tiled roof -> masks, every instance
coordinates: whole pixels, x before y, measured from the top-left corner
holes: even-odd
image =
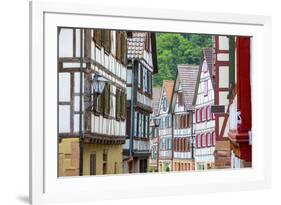
[[[193,101],[196,84],[199,66],[193,65],[182,64],[177,66],[178,72],[178,77],[180,81],[180,83],[182,87],[183,97],[184,103],[186,107],[188,110],[192,110],[193,108],[192,101]]]
[[[152,96],[152,101],[153,111],[153,115],[157,115],[158,113],[158,108],[160,100],[161,92],[161,87],[153,87]]]
[[[132,34],[132,38],[127,38],[127,57],[130,58],[141,58],[143,57],[144,45],[145,40],[147,33],[148,32],[133,32]]]
[[[168,104],[170,104],[172,96],[174,83],[174,80],[163,80],[163,87],[165,90],[168,102]]]

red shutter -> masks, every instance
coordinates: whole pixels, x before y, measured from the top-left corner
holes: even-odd
[[[202,115],[203,107],[202,109],[201,107],[200,112],[199,122],[202,122]]]
[[[198,110],[197,108],[195,113],[197,113],[195,115],[196,123],[198,123]]]
[[[203,147],[203,141],[204,139],[203,138],[204,134],[201,134],[200,138],[201,136],[201,147]]]
[[[209,119],[209,106],[207,106],[205,112],[206,110],[206,121],[210,120]]]
[[[215,136],[215,132],[213,130],[212,135],[212,145],[215,145],[215,139],[216,141]]]
[[[212,120],[215,120],[215,115],[216,114],[212,113]]]
[[[208,142],[209,144],[209,138],[208,140],[209,136],[209,133],[206,133],[205,136],[206,142],[206,146],[209,146]]]

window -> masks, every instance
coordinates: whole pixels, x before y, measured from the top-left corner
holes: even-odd
[[[147,128],[146,130],[147,126],[147,119],[146,115],[143,115],[143,137],[146,137],[147,133],[146,134]]]
[[[197,108],[195,112],[195,118],[197,124],[199,121],[199,110]]]
[[[205,134],[201,134],[201,143],[202,147],[205,147],[206,145],[206,135]]]
[[[211,133],[207,133],[207,139],[208,143],[207,144],[208,146],[212,146],[212,134]]]
[[[138,122],[138,114],[136,111],[134,114],[134,136],[137,136],[137,134],[138,126],[137,128]]]
[[[103,29],[102,31],[101,29],[101,36],[102,40],[101,38],[102,42],[101,41],[102,45],[104,48],[106,52],[110,53],[111,43],[111,32],[112,31],[108,30]]]
[[[114,164],[114,174],[117,174],[118,172],[118,165],[116,161]]]
[[[201,114],[201,121],[204,122],[205,121],[206,113],[204,110],[205,110],[204,107],[202,107],[200,112]]]
[[[197,138],[197,146],[199,149],[202,145],[201,135],[199,133],[196,138]]]
[[[109,116],[110,112],[110,84],[108,83],[106,83],[103,93],[103,95],[104,101],[103,99],[104,108],[103,106],[104,110],[103,111],[105,116]]]
[[[165,120],[165,128],[169,128],[169,116],[167,116]]]
[[[202,70],[204,73],[207,72],[207,68],[208,68],[206,60],[204,60],[202,66]]]
[[[126,33],[124,32],[116,31],[116,58],[121,62],[126,65],[127,63],[127,50]]]
[[[208,80],[207,80],[203,82],[204,90],[204,97],[207,96],[208,96]]]
[[[179,94],[178,92],[178,106],[183,106],[183,99],[181,91]]]
[[[165,96],[163,99],[162,108],[164,112],[167,111],[167,99]]]
[[[143,66],[142,72],[143,70],[143,91],[146,92],[148,91],[147,86],[147,71]]]
[[[138,64],[138,88],[141,88],[141,79],[142,81],[141,74],[141,66],[142,65]]]
[[[211,120],[212,116],[211,110],[211,106],[208,106],[206,110],[206,120],[209,120],[207,121]]]
[[[94,110],[95,114],[103,114],[105,116],[109,116],[110,112],[110,101],[111,103],[110,93],[111,85],[108,83],[107,82],[102,93],[98,95],[95,92],[94,95]]]
[[[94,29],[94,40],[97,46],[101,46],[102,44],[102,34],[101,29]]]
[[[96,175],[96,155],[97,154],[94,153],[90,154],[90,175]]]
[[[107,174],[107,167],[108,155],[107,150],[104,150],[103,153],[103,174]]]
[[[138,123],[139,123],[139,127],[138,132],[139,130],[138,135],[140,137],[142,137],[143,131],[143,116],[140,112],[139,114],[139,118]]]
[[[210,115],[212,116],[211,119],[214,120],[215,120],[215,114],[213,113]]]
[[[214,147],[216,140],[215,131],[213,131],[212,134],[212,144]]]
[[[116,91],[116,119],[119,120],[121,116],[120,117],[121,109],[121,90],[117,88]]]

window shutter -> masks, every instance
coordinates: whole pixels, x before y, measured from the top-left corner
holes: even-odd
[[[212,113],[212,120],[215,120],[215,115],[216,114]]]
[[[209,133],[207,133],[205,134],[206,142],[206,146],[209,146]]]
[[[197,124],[198,122],[198,109],[196,109],[195,114],[195,120]]]
[[[111,31],[109,30],[105,30],[103,29],[101,33],[102,33],[102,45],[107,52],[110,53],[111,41]]]
[[[118,89],[116,89],[116,119],[120,119],[120,90]]]
[[[203,122],[203,108],[201,108],[200,111],[200,122]]]
[[[121,53],[122,51],[121,56],[122,59],[121,60],[124,65],[128,64],[127,63],[127,47],[126,34],[127,33],[123,32],[121,34]]]
[[[101,29],[95,29],[94,32],[94,40],[96,44],[96,45],[101,46],[102,37],[100,36],[102,36],[101,31]]]
[[[123,110],[123,118],[125,121],[126,117],[126,109],[127,99],[127,95],[125,91],[123,91],[123,104],[122,102]]]
[[[119,60],[121,60],[121,32],[120,31],[116,31],[116,58]]]
[[[210,120],[209,119],[209,107],[210,106],[206,107],[205,112],[206,110],[206,115],[205,113],[206,117],[206,121]]]
[[[213,131],[212,134],[212,145],[215,145],[215,140],[216,142],[215,135],[215,131]]]
[[[204,147],[205,143],[206,142],[204,138],[204,134],[201,134],[200,138],[201,136],[201,147]]]

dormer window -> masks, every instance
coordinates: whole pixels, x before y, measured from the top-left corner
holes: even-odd
[[[207,72],[208,66],[206,60],[204,60],[202,66],[202,70],[204,73]]]

